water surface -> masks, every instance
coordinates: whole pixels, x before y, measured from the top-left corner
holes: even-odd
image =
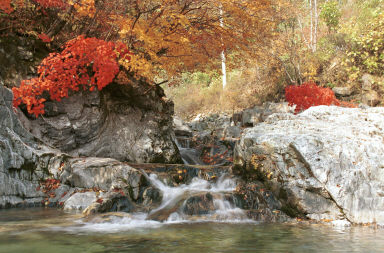
[[[140,221],[123,218],[97,224],[83,221],[79,214],[67,213],[54,209],[36,208],[38,209],[13,209],[0,211],[0,252],[48,252],[52,253],[71,252],[181,252],[384,252],[384,230],[359,227],[338,229],[330,226],[316,225],[260,224],[247,222],[238,223],[188,222],[173,222],[163,223],[152,221]]]

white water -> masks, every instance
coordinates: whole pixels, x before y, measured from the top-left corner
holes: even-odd
[[[185,215],[182,211],[185,201],[176,212],[171,213],[166,221],[162,222],[147,219],[149,214],[143,213],[135,213],[124,216],[111,216],[106,219],[96,219],[86,222],[80,221],[78,226],[74,226],[64,228],[62,227],[56,229],[72,233],[87,232],[105,232],[112,233],[140,228],[154,228],[169,224],[181,223],[202,222],[248,223],[251,222],[246,216],[243,210],[234,206],[228,201],[224,199],[224,194],[233,192],[236,187],[236,181],[223,175],[214,183],[198,178],[194,178],[190,184],[183,184],[177,187],[172,187],[167,185],[159,179],[154,173],[147,177],[155,187],[162,191],[163,197],[162,202],[159,207],[151,211],[150,214],[174,205],[182,199],[197,193],[213,193],[214,198],[213,203],[215,210],[206,215],[198,216]]]
[[[210,221],[214,220],[219,221],[231,221],[245,219],[244,211],[232,205],[229,201],[225,200],[223,193],[232,193],[236,188],[236,183],[233,179],[229,178],[225,175],[222,175],[214,184],[200,178],[193,178],[190,184],[184,184],[177,187],[171,187],[160,181],[155,174],[151,174],[149,178],[152,184],[160,190],[163,194],[163,200],[160,206],[150,212],[153,213],[175,204],[179,201],[182,196],[190,195],[190,196],[196,193],[214,193],[220,197],[214,199],[213,203],[216,210],[212,213],[203,217],[199,217],[201,220]],[[179,211],[170,215],[167,221],[170,222],[185,221],[191,218]]]
[[[160,181],[154,173],[149,176],[151,183],[163,193],[163,201],[159,207],[152,211],[153,212],[163,209],[163,208],[172,204],[179,200],[179,198],[187,193],[192,194],[192,193],[205,192],[217,193],[232,192],[236,189],[236,182],[233,180],[223,175],[218,179],[216,183],[212,184],[205,180],[196,177],[192,179],[192,182],[188,185],[183,184],[177,187],[171,187]]]
[[[175,138],[174,140],[180,152],[180,154],[184,164],[191,165],[203,165],[204,163],[200,160],[198,152],[196,149],[190,148],[190,142],[189,138],[188,138],[181,140],[181,144],[178,139],[179,138]]]

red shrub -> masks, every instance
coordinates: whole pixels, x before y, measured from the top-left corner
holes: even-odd
[[[346,107],[356,107],[355,104],[342,101],[339,101],[336,97],[334,92],[329,88],[323,88],[318,86],[312,82],[308,82],[298,86],[292,85],[285,87],[285,98],[289,103],[289,105],[296,105],[295,113],[296,113],[307,109],[312,106],[323,105],[334,105]]]
[[[312,106],[325,105],[341,105],[340,101],[336,99],[334,92],[329,88],[323,88],[318,86],[312,82],[308,82],[298,86],[293,85],[285,87],[285,97],[287,101],[288,101],[290,105],[296,105],[295,113],[296,113],[301,111],[307,109]]]

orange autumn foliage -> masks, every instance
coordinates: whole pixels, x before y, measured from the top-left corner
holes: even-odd
[[[52,53],[43,61],[38,69],[38,77],[22,81],[20,88],[15,88],[15,105],[26,104],[28,112],[38,115],[44,112],[45,93],[49,93],[51,99],[58,100],[68,95],[68,91],[77,90],[82,86],[93,90],[96,86],[100,89],[112,81],[120,67],[131,73],[152,83],[175,80],[182,72],[199,70],[206,71],[220,71],[221,55],[223,51],[228,55],[227,68],[238,66],[240,62],[244,63],[243,55],[253,60],[271,48],[269,41],[275,36],[274,32],[279,20],[277,13],[281,8],[281,0],[223,0],[211,1],[189,0],[185,1],[163,0],[118,0],[114,1],[100,0],[23,0],[21,5],[11,14],[11,18],[4,19],[3,26],[26,36],[34,36],[47,43],[47,48],[53,49],[65,43],[64,50],[60,53]],[[118,52],[118,46],[134,53],[128,58]],[[82,37],[72,39],[83,34],[94,39]],[[0,0],[5,3],[10,1]]]
[[[296,104],[295,112],[297,113],[301,111],[305,110],[313,106],[324,105],[333,105],[347,107],[356,107],[356,105],[354,104],[338,100],[335,95],[333,91],[329,88],[325,88],[317,86],[314,82],[308,82],[298,86],[292,85],[285,87],[285,97],[291,106]]]
[[[44,113],[44,103],[46,100],[43,96],[44,92],[48,92],[52,100],[60,101],[62,98],[67,97],[70,90],[77,91],[81,88],[93,91],[96,87],[100,90],[113,81],[119,70],[118,60],[121,59],[128,61],[130,58],[130,53],[124,44],[120,43],[108,42],[94,38],[87,38],[80,36],[68,42],[61,53],[52,53],[46,58],[42,62],[38,68],[38,77],[22,81],[20,87],[13,88],[14,98],[14,106],[17,107],[22,103],[26,105],[28,112],[37,116]]]

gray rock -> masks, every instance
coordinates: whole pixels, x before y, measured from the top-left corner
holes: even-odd
[[[188,137],[192,136],[192,131],[190,127],[182,121],[179,117],[175,116],[174,115],[173,122],[173,128],[176,136],[188,136]]]
[[[381,99],[377,91],[373,90],[368,90],[370,91],[364,91],[362,95],[362,103],[366,104],[370,106],[375,106],[379,104],[381,100]]]
[[[112,188],[116,188],[123,189],[129,187],[133,199],[137,200],[140,190],[140,185],[146,180],[142,173],[126,164],[120,162],[116,160],[108,158],[74,158],[69,160],[70,167],[69,165],[65,172],[60,176],[61,181],[73,186],[82,188],[91,189],[96,188],[101,190],[108,191]]]
[[[353,91],[354,90],[350,87],[336,87],[332,88],[332,90],[335,94],[337,96],[348,96],[352,95]]]
[[[230,125],[231,120],[229,116],[225,114],[213,114],[205,116],[203,116],[199,114],[195,119],[188,123],[189,127],[194,131],[199,132],[207,131],[211,132],[215,131],[220,134],[225,127]]]
[[[44,116],[34,119],[27,115],[29,121],[23,120],[24,127],[41,140],[73,156],[109,157],[122,161],[127,161],[141,163],[147,162],[180,163],[181,159],[173,139],[174,133],[172,126],[173,103],[165,99],[163,90],[159,87],[153,87],[148,84],[132,79],[132,83],[122,84],[111,84],[101,91],[74,93],[60,102],[52,101],[46,102],[46,112]],[[145,94],[144,90],[153,90]]]
[[[309,109],[298,115],[288,114],[275,114],[268,117],[266,121],[253,128],[245,130],[235,150],[235,171],[249,177],[264,181],[268,187],[279,199],[283,205],[282,209],[293,215],[302,214],[314,220],[327,219],[337,220],[345,218],[352,223],[367,223],[371,222],[384,223],[384,163],[384,131],[382,127],[384,123],[384,108],[369,108],[365,109],[318,106]]]
[[[69,198],[64,202],[64,210],[83,210],[85,209],[97,200],[97,197],[95,192],[86,192],[82,193],[76,193]]]
[[[108,193],[104,195],[97,201],[89,205],[84,209],[83,214],[87,216],[89,215],[93,215],[98,213],[117,212],[132,212],[135,210],[135,206],[132,202],[127,196],[123,195],[119,192],[108,192]]]
[[[201,194],[197,194],[193,196],[188,197],[183,204],[183,205],[182,209],[184,214],[189,215],[205,215],[216,210],[214,203],[214,199],[211,193],[205,193]]]
[[[240,127],[236,126],[229,126],[225,127],[223,134],[224,136],[224,138],[239,138],[241,134],[241,130]]]
[[[254,107],[254,108],[244,110],[242,113],[242,126],[247,127],[251,127],[257,124],[263,120],[261,118],[262,114],[262,109],[258,107]]]
[[[43,43],[38,39],[34,39],[30,36],[24,37],[19,36],[11,33],[0,38],[0,75],[7,87],[13,87],[18,86],[23,79],[30,78],[36,74],[35,70],[37,65],[41,62],[42,58],[48,55],[49,51],[45,43]]]
[[[0,82],[0,177],[0,208],[19,206],[28,206],[41,205],[44,195],[35,189],[39,186],[39,181],[48,176],[48,167],[53,167],[55,162],[62,159],[63,155],[39,142],[29,133],[23,128],[14,111],[12,105],[13,96],[11,91],[6,88]]]
[[[287,102],[281,103],[272,103],[268,102],[260,106],[256,106],[252,108],[246,109],[241,113],[241,116],[238,116],[238,114],[234,114],[232,118],[234,119],[236,118],[240,118],[242,123],[241,125],[244,127],[251,127],[256,125],[264,121],[271,115],[277,113],[294,113],[294,111],[295,107],[289,106]]]
[[[207,122],[201,121],[193,121],[189,123],[189,127],[194,131],[202,132],[206,130],[208,130],[209,126]]]
[[[362,77],[362,88],[365,92],[366,91],[372,90],[372,88],[374,81],[374,77],[372,75],[368,74],[364,74]]]
[[[72,205],[69,198],[76,190],[87,189],[108,191],[116,188],[125,190],[129,198],[135,201],[140,198],[147,184],[145,177],[138,170],[116,160],[107,158],[72,158],[68,155],[47,146],[33,136],[26,130],[22,126],[12,107],[12,92],[0,84],[0,91],[0,204],[0,208],[26,206],[55,205],[63,202],[67,202],[67,208]],[[59,184],[57,189],[43,189],[45,179],[55,179]],[[55,128],[60,128],[59,123]],[[81,204],[82,208],[87,204]]]

